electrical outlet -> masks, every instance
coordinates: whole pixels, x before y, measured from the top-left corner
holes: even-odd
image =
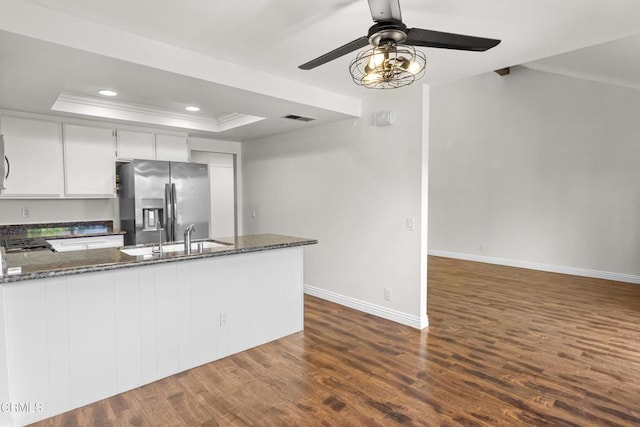
[[[384,288],[384,299],[387,301],[391,301],[391,289],[389,288]]]
[[[412,232],[415,231],[415,218],[413,217],[406,217],[405,224],[406,231]]]
[[[225,312],[220,312],[220,326],[223,327],[228,326],[228,314]]]
[[[30,208],[28,207],[22,207],[21,210],[21,217],[24,218],[30,218]]]

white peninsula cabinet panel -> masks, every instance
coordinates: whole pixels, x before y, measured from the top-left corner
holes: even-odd
[[[10,392],[9,394],[10,387],[9,382],[7,353],[5,348],[5,351],[0,352],[0,401],[4,402],[10,400]],[[6,328],[7,322],[6,315],[4,316],[0,316],[0,340],[6,341],[7,332]],[[11,414],[7,412],[0,412],[0,425],[4,426],[7,425],[11,425],[12,419]],[[4,296],[0,302],[0,309],[4,314],[5,312]]]
[[[94,197],[111,198],[115,197],[115,143],[112,128],[96,127],[68,124],[64,124],[64,147],[65,159],[66,193],[67,197]]]
[[[49,121],[3,116],[0,120],[0,133],[4,134],[5,146],[5,154],[9,162],[9,175],[6,180],[3,197],[7,198],[16,197],[37,197],[41,198],[62,197],[64,193],[63,154],[60,123]]]
[[[67,278],[44,279],[43,283],[36,281],[4,288],[6,337],[12,337],[6,348],[9,377],[10,399],[16,402],[33,402],[31,411],[10,414],[14,417],[12,425],[25,425],[70,409],[69,358],[69,328],[67,298]],[[41,402],[39,406],[35,406],[36,402]]]
[[[155,160],[155,136],[153,132],[127,130],[117,129],[116,141],[117,157],[120,160],[144,159],[151,160]]]
[[[295,247],[226,256],[180,261],[3,284],[0,294],[0,308],[4,307],[5,328],[0,330],[0,342],[5,341],[6,366],[9,377],[9,399],[16,402],[42,402],[42,411],[11,413],[3,425],[25,425],[131,389],[302,330],[303,326],[303,247]]]
[[[101,399],[105,396],[117,395],[117,360],[114,287],[113,274],[99,275],[94,273],[90,278],[79,275],[67,277],[68,339],[69,387],[70,405],[75,408]],[[49,387],[55,387],[54,383]]]
[[[175,161],[181,161],[188,162],[190,156],[187,135],[177,135],[156,133],[156,160]]]
[[[118,393],[140,386],[142,382],[141,349],[141,299],[139,281],[139,269],[121,269],[114,271],[114,288],[116,344],[117,387]]]

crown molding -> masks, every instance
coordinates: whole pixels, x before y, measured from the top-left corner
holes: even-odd
[[[50,110],[70,113],[149,124],[167,126],[193,130],[212,132],[219,132],[250,124],[265,119],[264,117],[248,115],[240,113],[222,113],[211,118],[201,117],[169,111],[138,104],[110,100],[67,92],[63,92],[58,97]]]

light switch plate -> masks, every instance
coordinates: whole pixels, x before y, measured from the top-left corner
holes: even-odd
[[[374,125],[379,127],[391,125],[393,120],[392,113],[389,111],[383,111],[374,114]]]

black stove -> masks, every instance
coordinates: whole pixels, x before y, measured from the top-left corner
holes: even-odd
[[[43,238],[19,238],[15,239],[6,239],[1,242],[2,246],[5,247],[7,253],[12,252],[16,252],[36,250],[43,249],[51,249],[51,247],[47,241]]]

